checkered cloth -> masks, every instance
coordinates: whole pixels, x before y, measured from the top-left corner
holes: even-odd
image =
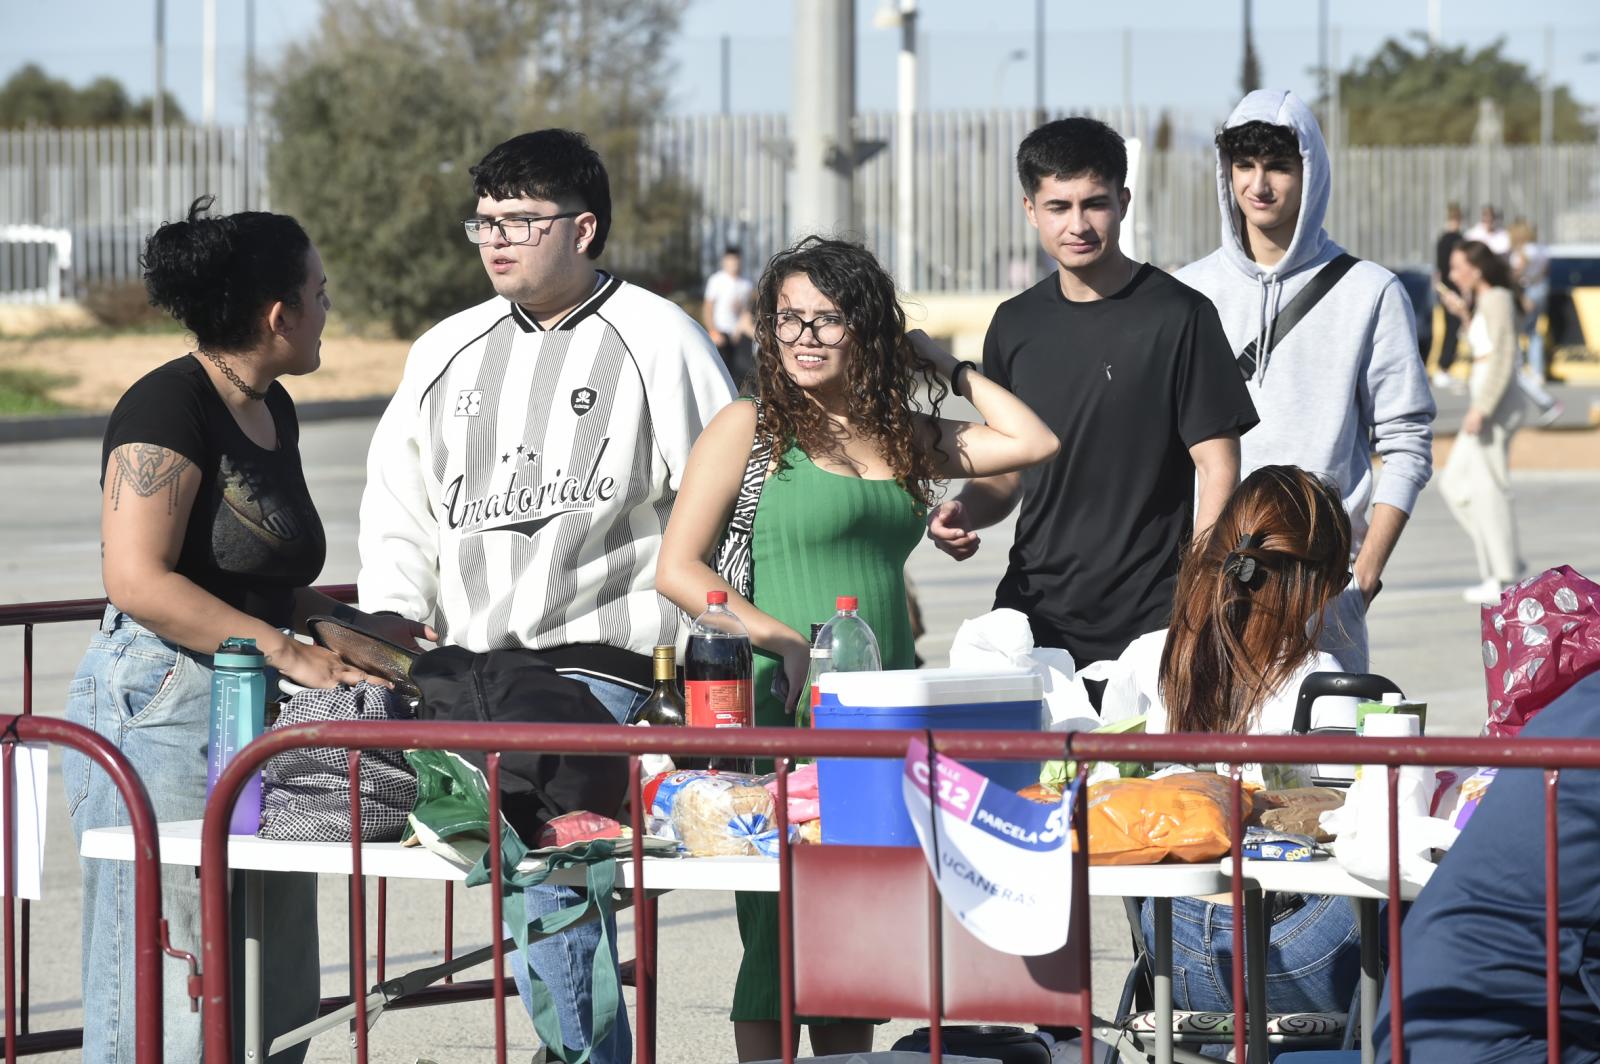
[[[298,748],[272,757],[263,768],[263,805],[259,837],[280,840],[350,842],[351,828],[348,751],[342,748]],[[362,842],[398,841],[417,794],[416,778],[400,750],[367,750],[360,757]],[[385,687],[364,683],[357,686],[303,691],[287,701],[272,728],[276,731],[296,724],[338,721],[408,719],[411,715],[404,703]]]

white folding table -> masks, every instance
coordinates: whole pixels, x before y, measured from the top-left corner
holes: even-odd
[[[1155,985],[1156,1059],[1162,1064],[1172,1061],[1171,898],[1214,894],[1229,889],[1230,873],[1213,863],[1090,867],[1089,891],[1092,896],[1153,898],[1157,933],[1152,952]],[[779,868],[776,860],[758,856],[645,858],[645,887],[652,892],[679,890],[718,891],[779,891]],[[242,835],[228,838],[228,867],[245,875],[245,897],[258,896],[259,873],[271,871],[351,875],[351,846],[347,843],[266,840]],[[365,843],[361,848],[362,874],[397,879],[462,881],[467,870],[423,848],[391,843]],[[260,914],[246,911],[244,981],[247,1053],[254,1047],[257,1061],[265,1059],[260,1020]],[[158,824],[160,855],[163,865],[199,867],[202,821],[192,820]],[[79,853],[86,858],[132,861],[135,845],[130,827],[90,829],[83,834]],[[631,890],[635,879],[632,859],[619,856],[616,881],[618,890]],[[584,869],[566,869],[552,876],[549,882],[584,886]]]
[[[1387,881],[1376,882],[1356,877],[1330,857],[1302,862],[1247,860],[1243,862],[1242,874],[1247,884],[1258,887],[1258,898],[1267,893],[1293,893],[1350,897],[1356,909],[1361,953],[1360,1014],[1362,1062],[1370,1064],[1376,1059],[1372,1038],[1384,976],[1378,904],[1389,896]],[[1402,878],[1400,885],[1400,901],[1414,900],[1424,888],[1422,884]],[[1249,967],[1264,972],[1266,935],[1261,935],[1261,954],[1252,953]],[[1265,927],[1265,912],[1247,913],[1247,922],[1256,922]],[[1222,871],[1231,878],[1232,860],[1222,862]]]

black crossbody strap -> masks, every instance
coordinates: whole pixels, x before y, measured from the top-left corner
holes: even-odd
[[[1348,253],[1342,253],[1319,270],[1302,290],[1280,311],[1272,326],[1267,353],[1271,353],[1282,339],[1312,310],[1359,260]],[[1254,340],[1237,357],[1237,362],[1245,379],[1252,379],[1258,364],[1258,354]]]

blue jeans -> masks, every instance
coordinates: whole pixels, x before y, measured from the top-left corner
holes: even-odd
[[[530,946],[532,965],[552,995],[567,1046],[577,1050],[591,1045],[591,966],[600,941],[600,925],[591,922]],[[573,678],[583,681],[620,724],[628,722],[647,697],[647,692],[585,675],[573,674]],[[616,1019],[609,1037],[590,1057],[597,1064],[630,1064],[632,1045],[626,1002],[619,997]],[[540,884],[524,891],[526,915],[531,919],[558,911],[579,901],[581,892],[571,887]],[[512,972],[525,1007],[532,1016],[531,990],[520,950],[512,955]],[[614,965],[617,961],[617,936],[614,916],[605,921]]]
[[[205,811],[211,675],[210,661],[167,643],[115,608],[109,606],[69,689],[67,718],[114,742],[141,778],[159,822],[201,818]],[[135,1041],[134,891],[132,862],[82,859],[83,892],[82,966],[83,970],[84,1060],[133,1062]],[[268,1039],[315,1018],[320,994],[315,875],[279,873],[264,876],[263,918],[267,933],[263,946],[264,1022]],[[62,760],[69,816],[79,839],[87,829],[130,823],[120,793],[107,775],[81,754],[69,749]],[[189,1010],[186,964],[162,957],[164,1059],[196,1061],[202,1058],[200,1015]],[[173,947],[200,956],[199,878],[192,867],[163,866],[161,914],[168,922]],[[235,989],[241,985],[242,921],[235,921],[232,952]],[[301,1061],[304,1046],[273,1061]],[[242,911],[242,899],[236,892],[233,912]]]
[[[1306,896],[1304,905],[1273,920],[1268,938],[1266,988],[1269,1012],[1347,1012],[1359,979],[1359,939],[1354,908],[1346,898],[1331,896]],[[1173,1007],[1177,1009],[1232,1012],[1232,967],[1233,955],[1232,906],[1211,904],[1190,898],[1175,898],[1172,905],[1173,970]],[[1146,943],[1153,942],[1153,903],[1146,899],[1140,920]]]

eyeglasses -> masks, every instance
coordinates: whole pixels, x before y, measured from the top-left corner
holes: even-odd
[[[809,320],[792,313],[780,313],[772,316],[771,321],[777,339],[785,344],[798,342],[806,328],[810,329],[815,340],[820,346],[835,347],[844,340],[847,329],[847,322],[842,316],[831,314],[820,315]]]
[[[535,228],[538,223],[553,222],[560,219],[577,217],[586,211],[569,211],[549,216],[500,219],[467,219],[463,224],[467,237],[472,244],[481,245],[490,242],[495,228],[499,229],[502,239],[511,244],[538,243],[538,239],[550,231],[551,227]]]

